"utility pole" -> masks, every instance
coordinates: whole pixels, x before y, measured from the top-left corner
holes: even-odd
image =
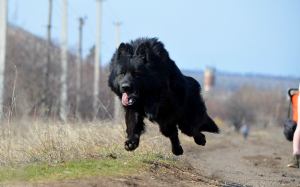
[[[120,113],[121,103],[118,97],[118,96],[115,95],[114,100],[114,119],[117,124],[120,120]],[[118,22],[116,24],[115,22],[116,28],[116,48],[120,47],[119,46],[119,29],[121,24],[122,23]]]
[[[47,112],[48,104],[48,99],[47,101],[49,90],[49,78],[50,60],[50,44],[51,30],[51,26],[52,8],[52,0],[49,0],[49,7],[48,18],[47,33],[46,48],[46,52],[45,63],[43,69],[43,76],[44,74],[43,85],[42,101],[41,108],[42,113],[43,115],[46,109]]]
[[[6,40],[7,22],[7,0],[1,0],[0,5],[0,124],[1,124],[3,113],[3,104],[4,86],[5,69],[5,65],[6,47]]]
[[[95,119],[97,117],[99,101],[98,100],[99,91],[100,73],[101,63],[100,52],[101,26],[101,14],[102,4],[101,0],[98,0],[98,20],[97,33],[95,50],[94,67],[94,84],[93,101],[93,105],[94,115]]]
[[[63,124],[65,124],[67,119],[67,0],[63,0],[62,23],[62,33],[61,60],[61,73],[60,82],[61,86],[60,103],[60,120],[61,120]]]
[[[81,87],[81,81],[82,63],[82,27],[84,23],[84,20],[81,18],[79,18],[79,35],[78,50],[78,54],[77,71],[77,87],[76,104],[76,116],[79,120],[80,116],[79,109],[80,105],[81,97],[80,98],[81,92],[80,93]]]

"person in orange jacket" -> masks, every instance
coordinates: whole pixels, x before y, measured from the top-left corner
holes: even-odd
[[[288,167],[295,168],[299,168],[300,156],[300,120],[298,120],[298,116],[300,116],[300,99],[299,95],[300,91],[300,84],[299,86],[299,92],[292,97],[293,109],[293,119],[297,124],[296,130],[295,130],[293,138],[293,158],[291,162],[286,166]]]

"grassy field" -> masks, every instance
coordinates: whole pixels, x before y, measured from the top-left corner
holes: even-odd
[[[93,176],[109,176],[129,174],[147,170],[158,165],[163,166],[168,168],[173,167],[184,169],[190,167],[182,158],[176,157],[171,154],[169,140],[161,136],[156,125],[148,124],[147,133],[142,136],[140,146],[135,152],[128,152],[124,149],[125,133],[124,123],[118,125],[110,122],[99,122],[80,124],[67,124],[63,125],[53,122],[48,123],[37,121],[19,120],[21,121],[7,123],[2,126],[0,132],[0,184],[19,183],[35,181],[49,181],[65,179],[78,179]]]

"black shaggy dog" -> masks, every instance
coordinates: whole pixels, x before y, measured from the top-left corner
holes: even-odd
[[[193,78],[183,75],[174,62],[170,58],[168,53],[164,47],[164,45],[155,38],[140,38],[129,43],[121,43],[119,47],[114,54],[110,63],[110,73],[108,83],[113,92],[121,99],[125,112],[128,139],[125,143],[125,149],[129,151],[133,151],[139,146],[140,136],[145,130],[144,118],[147,117],[150,121],[158,123],[162,134],[171,140],[173,154],[182,156],[183,152],[178,135],[178,128],[185,134],[194,138],[195,143],[204,146],[206,142],[205,136],[200,132],[205,131],[215,133],[219,133],[219,129],[212,119],[207,115],[205,104],[200,94],[201,88],[198,82]]]

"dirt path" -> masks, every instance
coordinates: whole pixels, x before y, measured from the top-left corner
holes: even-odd
[[[300,186],[300,170],[286,167],[291,158],[292,148],[292,143],[285,140],[282,130],[282,128],[273,128],[267,131],[253,132],[247,140],[244,140],[241,134],[229,133],[224,133],[220,135],[214,135],[207,137],[208,143],[204,148],[199,148],[190,144],[190,146],[186,151],[187,157],[194,167],[200,170],[201,174],[211,179],[227,182],[230,182],[232,186],[234,182],[236,186],[295,186]]]

